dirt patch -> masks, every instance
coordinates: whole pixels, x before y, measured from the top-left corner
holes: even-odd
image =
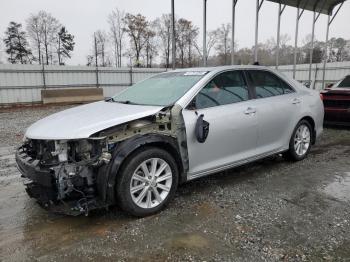
[[[169,240],[167,244],[170,248],[178,250],[179,249],[190,249],[188,250],[197,249],[206,249],[210,247],[210,243],[206,237],[197,233],[185,233],[187,234],[182,234],[174,236],[173,238]]]
[[[26,194],[14,161],[14,151],[27,127],[36,120],[68,107],[47,107],[43,108],[28,108],[0,111],[0,261],[79,261],[83,260],[108,261],[283,261],[349,261],[350,225],[349,174],[350,170],[349,150],[350,142],[350,129],[325,129],[324,134],[313,148],[307,159],[298,163],[289,162],[278,156],[187,183],[179,187],[175,198],[164,211],[151,217],[139,219],[128,216],[115,207],[107,211],[103,210],[95,212],[90,216],[70,217],[51,214],[39,207],[34,200],[29,198]]]

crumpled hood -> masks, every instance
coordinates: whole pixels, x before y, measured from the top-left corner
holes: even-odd
[[[56,140],[63,140],[88,138],[90,136],[95,133],[110,127],[141,118],[152,115],[160,111],[163,108],[159,106],[149,106],[133,105],[102,101],[76,107],[53,114],[36,122],[28,128],[24,136],[31,139]]]

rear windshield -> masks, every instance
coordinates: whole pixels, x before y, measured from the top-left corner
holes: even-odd
[[[339,83],[337,87],[346,88],[350,88],[350,75],[348,76],[347,76]]]
[[[124,91],[117,95],[113,97],[113,101],[116,102],[131,104],[150,105],[154,105],[167,106],[172,104],[180,98],[200,80],[207,72],[200,72],[202,71],[194,72],[189,71],[187,72],[171,72],[167,73],[159,74],[136,84],[130,87]]]

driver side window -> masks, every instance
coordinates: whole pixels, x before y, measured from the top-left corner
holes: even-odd
[[[248,88],[240,71],[228,71],[230,72],[225,72],[219,75],[214,78],[199,92],[190,105],[191,109],[202,109],[245,101],[249,99],[249,95]]]

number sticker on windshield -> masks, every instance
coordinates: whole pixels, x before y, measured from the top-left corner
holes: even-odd
[[[208,72],[206,71],[193,71],[191,72],[187,72],[183,75],[186,76],[202,76],[206,74]]]

